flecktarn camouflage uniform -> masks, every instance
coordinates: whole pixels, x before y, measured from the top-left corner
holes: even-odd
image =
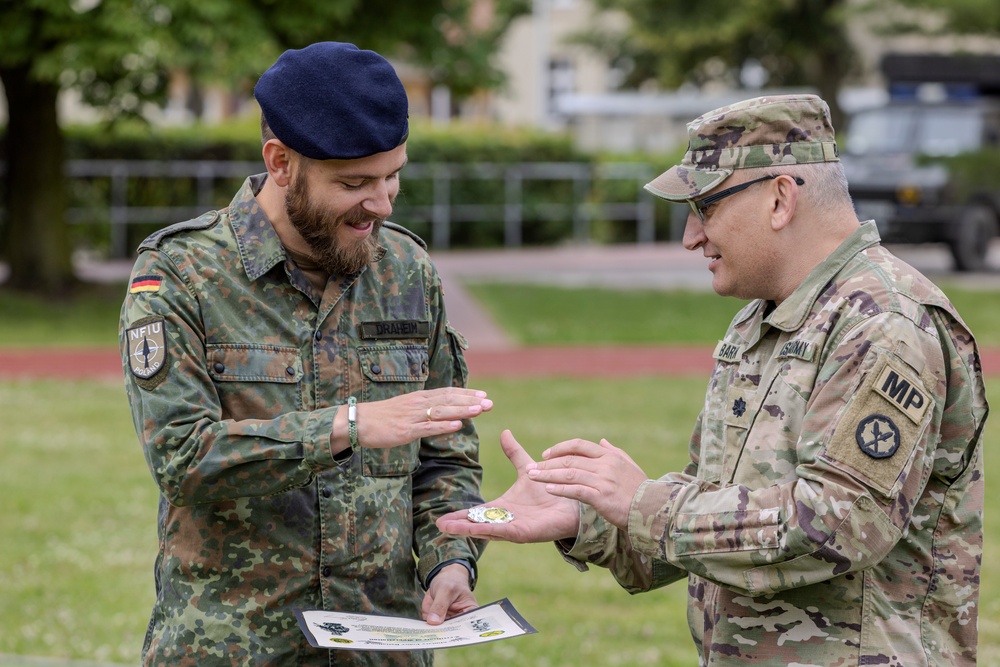
[[[458,433],[385,450],[361,449],[342,462],[333,459],[328,442],[336,409],[352,395],[364,403],[424,388],[464,385],[467,375],[460,336],[446,325],[440,282],[424,248],[399,228],[383,227],[381,256],[356,275],[329,284],[321,295],[289,260],[254,197],[264,178],[252,177],[227,208],[155,234],[143,243],[123,309],[120,335],[127,389],[134,421],[149,467],[160,489],[155,604],[143,651],[145,665],[224,665],[431,664],[430,653],[361,653],[310,649],[296,622],[294,609],[352,610],[419,617],[423,581],[436,565],[453,558],[476,560],[478,544],[441,535],[433,523],[440,514],[481,503],[477,436],[470,422]]]
[[[795,665],[908,667],[975,664],[982,537],[983,483],[981,436],[988,409],[975,340],[944,295],[933,284],[881,247],[874,223],[867,222],[819,266],[793,294],[769,313],[765,301],[753,301],[739,313],[715,352],[716,364],[690,445],[691,462],[684,472],[645,482],[633,499],[626,536],[582,505],[581,533],[566,557],[582,569],[587,562],[609,567],[620,584],[636,593],[689,577],[689,624],[703,665]]]

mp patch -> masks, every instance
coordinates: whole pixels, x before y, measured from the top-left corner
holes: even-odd
[[[127,351],[128,357],[126,361],[132,373],[139,381],[140,386],[146,389],[151,389],[160,384],[166,377],[164,370],[166,366],[166,349],[164,321],[161,317],[147,317],[137,322],[125,332]]]
[[[919,424],[929,403],[928,399],[922,387],[918,382],[906,376],[889,362],[882,371],[873,388],[889,401],[915,423]]]
[[[927,409],[933,405],[934,399],[927,395],[922,385],[903,374],[904,364],[893,354],[880,350],[870,352],[875,358],[859,387],[852,395],[836,426],[830,441],[824,452],[824,457],[848,467],[850,474],[875,490],[890,498],[898,491],[902,473],[908,464],[926,426],[926,419],[916,420],[918,416],[925,416]]]

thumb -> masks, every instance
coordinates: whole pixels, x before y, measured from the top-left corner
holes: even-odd
[[[533,460],[513,436],[510,430],[505,430],[501,433],[500,440],[501,446],[505,454],[517,470],[522,470]]]

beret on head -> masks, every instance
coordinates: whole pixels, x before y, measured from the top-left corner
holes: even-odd
[[[673,167],[645,186],[646,190],[661,198],[672,201],[695,199],[719,185],[737,169],[840,161],[827,102],[814,95],[786,95],[754,98],[708,112],[688,123],[689,145],[681,164]]]
[[[408,135],[408,103],[405,90],[392,65],[379,54],[347,43],[321,42],[296,50],[288,50],[260,77],[254,89],[254,95],[268,124],[276,137],[286,145],[306,157],[317,160],[362,158],[393,149],[405,142]]]

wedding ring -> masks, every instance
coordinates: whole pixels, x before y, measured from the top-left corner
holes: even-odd
[[[431,408],[428,408],[426,412],[427,420],[430,421],[432,420],[431,413]]]
[[[468,515],[468,520],[478,523],[493,523],[497,524],[510,522],[514,520],[514,514],[505,508],[497,507],[477,507],[469,510]]]

